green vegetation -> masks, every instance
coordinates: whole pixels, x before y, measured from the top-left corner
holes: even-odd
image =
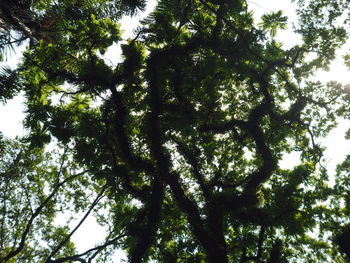
[[[255,23],[248,0],[159,0],[155,9],[147,18],[141,21],[134,38],[123,42],[119,22],[123,15],[135,15],[144,10],[147,1],[115,0],[14,0],[5,0],[0,3],[0,47],[3,58],[15,43],[30,42],[20,66],[13,70],[3,67],[0,73],[0,100],[5,103],[19,92],[24,94],[26,102],[26,116],[24,124],[28,131],[25,137],[12,140],[2,137],[0,143],[0,262],[112,262],[111,256],[116,249],[123,249],[131,262],[265,262],[348,262],[350,233],[349,226],[350,156],[338,166],[334,186],[329,184],[327,172],[321,161],[324,149],[317,141],[336,126],[338,118],[349,118],[349,98],[341,85],[333,81],[326,84],[309,80],[318,69],[325,69],[349,36],[345,26],[349,19],[347,0],[298,1],[300,22],[294,30],[302,36],[302,44],[287,49],[275,39],[278,32],[286,28],[288,19],[281,11],[264,14],[260,23]],[[85,252],[77,252],[71,237],[91,213],[106,230],[106,240]],[[112,66],[102,56],[112,44],[120,44],[122,53],[119,64]],[[283,169],[279,163],[288,153],[299,153],[300,159],[293,169]],[[65,225],[58,219],[64,216],[68,219]]]

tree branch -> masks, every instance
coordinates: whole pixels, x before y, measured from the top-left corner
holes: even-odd
[[[67,178],[56,186],[51,193],[43,202],[34,212],[31,216],[26,225],[26,227],[21,237],[20,243],[18,247],[7,254],[3,259],[5,262],[14,257],[20,253],[24,247],[27,236],[36,217],[40,215],[41,212],[49,201],[52,199],[61,187],[61,186],[75,178],[84,174],[89,171],[84,171],[82,172],[74,175]]]
[[[53,257],[62,247],[71,237],[80,227],[89,215],[91,212],[103,197],[103,195],[107,187],[107,185],[104,185],[102,189],[95,199],[92,203],[89,209],[85,214],[78,224],[76,226],[69,234],[65,239],[60,242],[57,246],[51,253],[48,257],[45,263],[50,263],[52,262],[51,257]]]
[[[195,235],[207,252],[209,262],[227,262],[227,257],[225,249],[222,245],[218,243],[204,227],[204,223],[200,215],[198,207],[193,201],[188,198],[181,186],[179,175],[174,172],[170,172],[170,162],[169,158],[165,153],[163,148],[164,136],[160,122],[159,117],[161,113],[161,83],[159,78],[161,75],[160,69],[163,65],[158,62],[160,61],[159,54],[156,50],[151,56],[148,61],[146,74],[149,82],[150,94],[150,106],[151,110],[149,118],[149,134],[151,153],[156,163],[157,169],[160,177],[165,183],[169,185],[174,197],[180,208],[186,215]]]

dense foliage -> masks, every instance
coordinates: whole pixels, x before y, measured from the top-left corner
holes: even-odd
[[[286,50],[276,39],[277,32],[286,28],[288,20],[282,11],[264,14],[258,24],[249,3],[243,0],[159,0],[155,9],[140,24],[133,39],[124,39],[118,23],[123,15],[134,15],[144,10],[147,1],[107,0],[48,0],[22,1],[3,1],[0,5],[0,46],[4,55],[7,46],[28,39],[30,43],[20,66],[14,70],[3,68],[0,83],[0,100],[5,101],[21,91],[26,99],[26,116],[24,124],[28,131],[26,137],[13,140],[1,138],[0,186],[0,262],[111,262],[114,249],[123,249],[131,262],[269,262],[347,262],[346,255],[350,255],[349,240],[349,182],[350,157],[337,167],[336,185],[329,183],[326,169],[322,165],[323,147],[317,141],[336,126],[338,118],[348,118],[348,97],[341,84],[334,82],[324,84],[308,80],[319,68],[327,68],[336,51],[347,39],[347,1],[336,0],[318,1],[298,1],[300,22],[294,30],[302,36],[302,43]],[[84,252],[77,252],[71,237],[91,213],[106,230],[105,241]],[[119,45],[123,53],[116,66],[103,56],[110,47]],[[300,157],[292,169],[284,169],[279,162],[291,153],[298,153]]]

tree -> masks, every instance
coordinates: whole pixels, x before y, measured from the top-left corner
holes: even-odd
[[[261,24],[257,25],[246,1],[160,0],[154,11],[141,23],[134,38],[123,42],[118,20],[122,14],[133,14],[144,7],[144,2],[95,0],[71,1],[47,1],[44,10],[54,10],[57,14],[55,41],[38,40],[38,44],[28,49],[19,71],[18,87],[25,92],[27,109],[25,123],[30,133],[21,141],[26,150],[17,155],[19,159],[4,158],[4,174],[17,174],[8,169],[14,161],[36,162],[16,177],[4,176],[1,187],[14,187],[28,198],[19,205],[11,199],[2,208],[4,229],[11,229],[11,219],[8,206],[20,216],[31,214],[30,219],[2,239],[13,240],[13,246],[2,245],[2,261],[16,260],[20,262],[90,262],[98,255],[101,262],[107,262],[113,248],[122,248],[127,252],[130,262],[256,262],[346,262],[344,246],[339,242],[345,234],[339,231],[348,221],[348,159],[338,169],[338,186],[327,186],[327,173],[321,162],[323,149],[317,140],[335,127],[338,116],[347,117],[348,100],[339,83],[330,82],[325,85],[307,80],[318,68],[326,68],[334,57],[335,50],[346,41],[346,30],[335,23],[343,14],[337,1],[300,1],[299,15],[302,23],[297,30],[303,37],[303,44],[286,50],[275,38],[277,31],[286,27],[287,18],[280,12],[263,15]],[[109,227],[105,242],[83,253],[77,253],[70,239],[77,227],[54,228],[52,218],[72,202],[76,211],[95,211],[99,223]],[[64,153],[60,158],[62,164],[52,164],[41,158],[44,146],[53,141]],[[122,57],[117,66],[111,66],[101,56],[114,43],[121,43]],[[292,169],[283,169],[278,162],[290,152],[300,153],[300,162]],[[26,185],[34,173],[35,186]],[[320,16],[321,11],[330,16],[328,20]],[[10,150],[19,149],[6,142]],[[336,201],[346,199],[346,206]],[[309,53],[316,54],[312,60],[308,58]],[[38,191],[32,188],[45,184]],[[37,216],[37,225],[31,227]]]

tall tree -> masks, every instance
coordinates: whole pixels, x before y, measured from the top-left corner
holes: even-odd
[[[336,116],[347,116],[348,100],[339,83],[332,82],[325,85],[307,80],[316,70],[328,66],[336,50],[347,38],[346,30],[335,23],[343,14],[338,5],[327,9],[330,20],[322,20],[314,7],[316,2],[323,11],[331,1],[300,2],[301,25],[297,30],[303,37],[303,44],[287,49],[274,38],[279,30],[286,27],[287,19],[282,12],[265,14],[258,26],[246,1],[182,0],[160,0],[155,9],[141,24],[133,38],[123,42],[118,20],[122,14],[133,14],[145,5],[144,1],[71,1],[48,2],[47,10],[54,10],[58,14],[55,41],[37,39],[39,44],[26,52],[24,61],[19,69],[20,78],[17,82],[25,93],[27,110],[25,124],[30,131],[25,141],[29,149],[38,151],[55,138],[57,144],[67,149],[61,159],[74,168],[74,174],[85,171],[82,177],[72,175],[67,187],[58,179],[47,188],[57,192],[62,189],[62,199],[52,199],[52,213],[60,211],[56,206],[69,204],[71,195],[87,198],[86,194],[94,194],[95,199],[75,205],[77,210],[97,211],[98,221],[109,228],[105,242],[83,253],[76,253],[69,240],[77,228],[64,228],[65,234],[47,235],[39,231],[40,225],[27,231],[23,226],[12,236],[15,246],[3,246],[2,261],[16,260],[26,262],[90,262],[98,255],[101,262],[107,262],[113,247],[126,250],[130,262],[248,262],[346,262],[347,247],[342,243],[347,232],[339,230],[348,219],[347,207],[335,201],[349,191],[346,183],[343,188],[327,186],[327,172],[320,163],[323,149],[317,140],[336,126]],[[114,43],[121,43],[122,56],[118,65],[112,66],[100,56]],[[301,160],[291,169],[283,169],[279,164],[287,153],[298,152]],[[345,163],[339,168],[339,181],[345,181],[349,165]],[[46,246],[35,249],[29,233]],[[48,184],[56,177],[50,172],[45,182],[43,174],[39,179]],[[43,205],[52,194],[47,193],[40,200]],[[53,216],[43,214],[42,222],[50,221]],[[3,226],[10,226],[11,220],[4,217]],[[27,253],[26,247],[33,247],[33,252]],[[82,187],[89,187],[85,194],[81,192]],[[37,192],[22,186],[23,191]],[[29,209],[30,203],[23,202],[23,206]],[[308,54],[315,54],[311,60]],[[11,233],[5,237],[11,240]]]

